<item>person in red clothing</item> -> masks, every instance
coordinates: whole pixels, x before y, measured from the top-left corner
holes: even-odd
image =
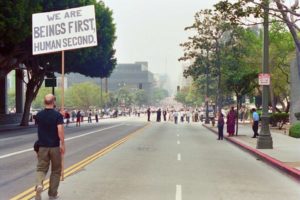
[[[81,114],[79,109],[76,115],[76,126],[79,126],[80,127],[81,118]]]
[[[68,111],[65,111],[66,127],[68,127],[68,126],[70,122],[70,115]]]
[[[234,107],[231,107],[231,109],[227,115],[227,123],[226,121],[227,126],[227,130],[228,136],[233,136],[235,131],[236,113],[235,115]]]

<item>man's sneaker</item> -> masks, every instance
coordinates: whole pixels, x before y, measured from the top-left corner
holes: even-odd
[[[57,196],[49,196],[49,200],[55,200],[59,199],[59,195],[55,195]]]
[[[36,191],[35,200],[41,200],[42,198],[41,199],[41,194],[43,190],[43,186],[42,185],[38,185],[37,187],[36,185]]]

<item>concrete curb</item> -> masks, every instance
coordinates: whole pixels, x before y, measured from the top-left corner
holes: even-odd
[[[266,163],[271,165],[272,166],[289,175],[296,179],[298,181],[300,181],[300,170],[298,170],[294,168],[288,166],[282,162],[252,147],[246,145],[240,142],[233,138],[229,137],[224,137],[226,140],[234,144],[240,148],[248,152],[257,157]],[[203,124],[203,126],[216,134],[218,134],[218,132],[212,128],[207,126]]]

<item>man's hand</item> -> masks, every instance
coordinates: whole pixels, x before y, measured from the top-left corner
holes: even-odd
[[[60,150],[61,154],[65,154],[65,145],[63,144],[61,145],[60,146]]]

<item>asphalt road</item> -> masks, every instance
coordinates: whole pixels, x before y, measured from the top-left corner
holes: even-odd
[[[139,131],[134,137],[89,165],[79,172],[67,178],[61,185],[59,191],[61,199],[86,200],[204,200],[300,200],[300,184],[289,177],[229,143],[225,141],[216,141],[216,136],[199,124],[177,124],[152,122],[149,126]],[[48,197],[45,191],[42,196]]]
[[[35,153],[32,149],[33,144],[37,137],[36,130],[37,129],[31,128],[30,129],[18,130],[0,134],[0,200],[6,200],[27,189],[34,185],[35,176],[36,158]],[[145,125],[147,123],[141,122],[130,123],[130,121],[117,119],[118,120],[104,120],[97,124],[86,124],[80,127],[76,127],[73,125],[65,129],[66,144],[65,167],[66,168],[76,163],[93,154],[126,136],[136,130]]]

